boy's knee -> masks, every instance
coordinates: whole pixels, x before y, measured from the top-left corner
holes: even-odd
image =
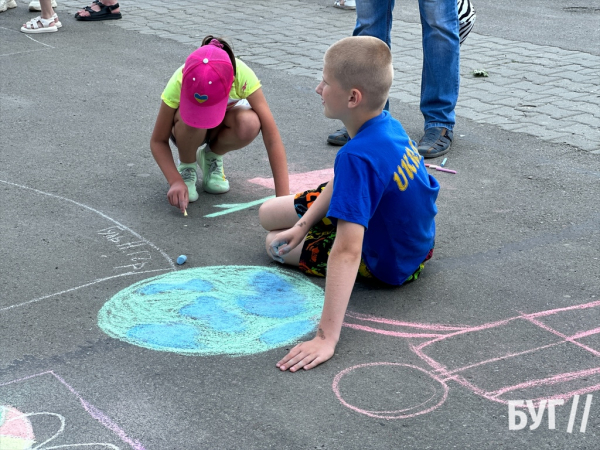
[[[271,208],[270,203],[271,203],[273,199],[270,199],[263,203],[260,207],[258,212],[260,225],[266,230],[270,231],[270,228],[268,226],[270,221],[269,218],[270,217],[269,213]]]

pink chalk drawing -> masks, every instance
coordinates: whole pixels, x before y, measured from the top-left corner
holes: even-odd
[[[35,416],[48,416],[56,418],[58,422],[58,429],[50,438],[35,446],[34,449],[44,450],[83,447],[107,448],[113,450],[121,450],[121,448],[109,443],[98,443],[70,444],[47,447],[45,446],[62,435],[65,429],[66,421],[65,417],[59,414],[51,412],[45,412],[23,413],[11,406],[0,406],[0,444],[6,443],[12,446],[0,446],[0,450],[6,448],[12,450],[30,450],[35,440],[34,429],[29,419]],[[86,412],[93,418],[131,448],[135,450],[145,450],[144,446],[138,441],[131,438],[113,421],[104,413],[81,397],[82,396],[62,378],[51,370],[0,384],[0,387],[17,384],[40,377],[52,376],[75,397]]]
[[[600,327],[583,328],[586,322],[597,324],[600,300],[587,303],[533,313],[520,313],[514,317],[477,326],[458,326],[404,322],[347,311],[344,326],[350,328],[392,337],[406,338],[412,351],[428,365],[427,369],[407,364],[388,362],[380,362],[355,365],[338,373],[333,380],[332,388],[339,401],[345,406],[356,412],[378,419],[405,419],[428,413],[442,405],[448,397],[449,382],[454,382],[491,401],[507,404],[510,400],[531,399],[536,407],[544,400],[555,399],[567,400],[576,395],[588,394],[600,390]],[[411,378],[425,381],[427,388],[407,408],[374,410],[347,401],[348,389],[341,386],[350,374],[359,374],[383,368],[402,373],[401,385]],[[570,367],[567,371],[560,371],[564,367]]]
[[[23,450],[31,448],[35,440],[32,426],[27,416],[15,408],[8,406],[4,406],[0,405],[0,449]]]
[[[332,178],[334,173],[333,168],[327,169],[313,171],[297,174],[292,174],[289,176],[290,190],[291,193],[296,193],[311,189],[315,189],[321,184],[328,181]],[[248,180],[249,183],[256,184],[270,189],[274,189],[274,182],[273,178],[255,178]]]

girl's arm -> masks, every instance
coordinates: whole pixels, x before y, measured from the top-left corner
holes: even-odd
[[[270,164],[274,179],[276,196],[280,196],[289,195],[289,179],[285,149],[278,129],[265,97],[261,87],[247,98],[252,108],[258,116],[261,124],[261,129]]]
[[[169,146],[169,140],[174,121],[176,110],[166,105],[163,100],[161,104],[150,142],[150,146],[152,154],[168,182],[170,186],[167,196],[170,204],[180,208],[183,213],[188,205],[188,190],[174,162],[171,150]]]

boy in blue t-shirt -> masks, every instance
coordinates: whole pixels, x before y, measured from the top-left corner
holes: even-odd
[[[263,204],[259,212],[261,225],[269,231],[266,241],[267,252],[275,261],[298,266],[306,273],[326,277],[325,301],[316,337],[295,347],[276,365],[282,370],[310,369],[332,357],[339,337],[347,305],[357,276],[373,279],[392,285],[398,285],[416,279],[433,252],[435,232],[436,200],[440,185],[427,172],[421,156],[399,122],[383,110],[393,78],[392,56],[385,42],[373,37],[361,36],[342,39],[330,47],[324,57],[323,79],[315,90],[322,98],[325,117],[342,120],[352,138],[336,155],[333,179],[314,190],[291,196],[275,198]]]

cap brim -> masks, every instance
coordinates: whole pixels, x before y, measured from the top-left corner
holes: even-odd
[[[214,128],[220,124],[223,121],[226,111],[229,98],[227,97],[215,104],[209,106],[200,104],[191,96],[186,96],[182,95],[180,101],[179,109],[180,115],[185,124],[194,128],[209,129]]]

